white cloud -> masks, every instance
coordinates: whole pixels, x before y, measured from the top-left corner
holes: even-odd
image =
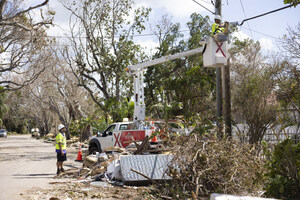
[[[191,0],[187,1],[179,0],[166,1],[156,0],[146,1],[142,0],[138,0],[136,4],[142,4],[145,6],[150,7],[154,9],[163,9],[169,14],[175,17],[181,18],[184,17],[189,17],[193,12],[197,12],[198,13],[204,11],[205,9]],[[213,11],[214,11],[214,8],[212,4],[208,4],[201,2],[201,4],[207,8]]]
[[[274,46],[272,40],[268,38],[261,38],[259,41],[261,46],[263,50],[269,51],[273,51],[272,50]]]
[[[204,10],[204,8],[203,8],[195,3],[196,2],[191,1],[175,0],[176,1],[172,1],[172,3],[169,1],[163,1],[165,4],[166,10],[172,15],[176,17],[187,17],[191,15],[191,13],[196,12],[200,12]],[[210,7],[211,10],[213,10],[212,7],[214,6],[207,4],[203,4],[206,6]]]
[[[153,55],[157,50],[157,49],[155,48],[159,46],[158,42],[154,42],[153,40],[139,40],[134,43],[141,45],[140,46],[145,49],[146,54],[149,56]]]
[[[241,30],[238,31],[231,34],[233,35],[231,36],[236,37],[240,40],[244,40],[250,38],[250,36],[245,33]]]

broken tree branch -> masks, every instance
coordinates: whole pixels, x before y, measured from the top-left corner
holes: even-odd
[[[37,8],[41,7],[45,5],[49,2],[49,0],[45,0],[44,2],[35,6],[27,8],[28,9],[19,12],[14,15],[14,16],[3,19],[1,20],[6,21],[12,20],[21,15]],[[6,1],[5,2],[6,4]]]
[[[132,168],[131,167],[131,171],[132,171],[142,176],[150,181],[151,181],[152,184],[156,183],[154,182],[156,181],[152,179],[146,175]]]

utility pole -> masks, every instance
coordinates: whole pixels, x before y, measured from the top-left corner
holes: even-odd
[[[217,123],[219,134],[219,135],[222,134],[222,131],[223,127],[221,122],[220,124],[220,121],[222,117],[222,112],[224,109],[224,113],[225,131],[226,137],[231,137],[231,105],[230,84],[230,61],[228,57],[228,61],[225,66],[219,67],[217,65],[216,72],[216,78],[217,108],[217,115],[218,119]],[[222,4],[222,0],[215,0],[215,14],[218,15],[222,16],[222,12],[221,8]],[[224,97],[224,104],[222,104],[222,100]]]
[[[225,133],[226,137],[230,138],[232,136],[231,117],[231,102],[230,83],[230,58],[228,58],[227,63],[228,64],[224,66],[223,75],[223,87],[224,105],[224,115],[225,129]]]
[[[216,68],[216,95],[217,113],[217,119],[218,135],[221,136],[222,134],[222,123],[220,123],[220,121],[222,117],[222,89],[221,72],[221,68],[222,67],[218,66]],[[215,15],[219,15],[222,16],[221,9],[221,5],[222,1],[220,0],[215,0]]]

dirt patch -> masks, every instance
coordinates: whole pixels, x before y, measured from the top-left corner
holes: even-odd
[[[33,188],[25,193],[27,194],[21,194],[22,198],[29,200],[50,200],[48,199],[64,200],[68,199],[69,200],[95,199],[107,200],[112,199],[116,200],[121,199],[133,200],[152,199],[158,199],[153,197],[150,193],[151,187],[134,187],[122,186],[124,187],[110,185],[104,186],[94,186],[89,183],[85,183],[63,182],[61,183],[49,184],[49,189]]]

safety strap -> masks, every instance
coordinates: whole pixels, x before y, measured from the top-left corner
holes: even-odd
[[[216,28],[213,34],[214,36],[218,30],[222,32],[221,29],[217,28]]]

